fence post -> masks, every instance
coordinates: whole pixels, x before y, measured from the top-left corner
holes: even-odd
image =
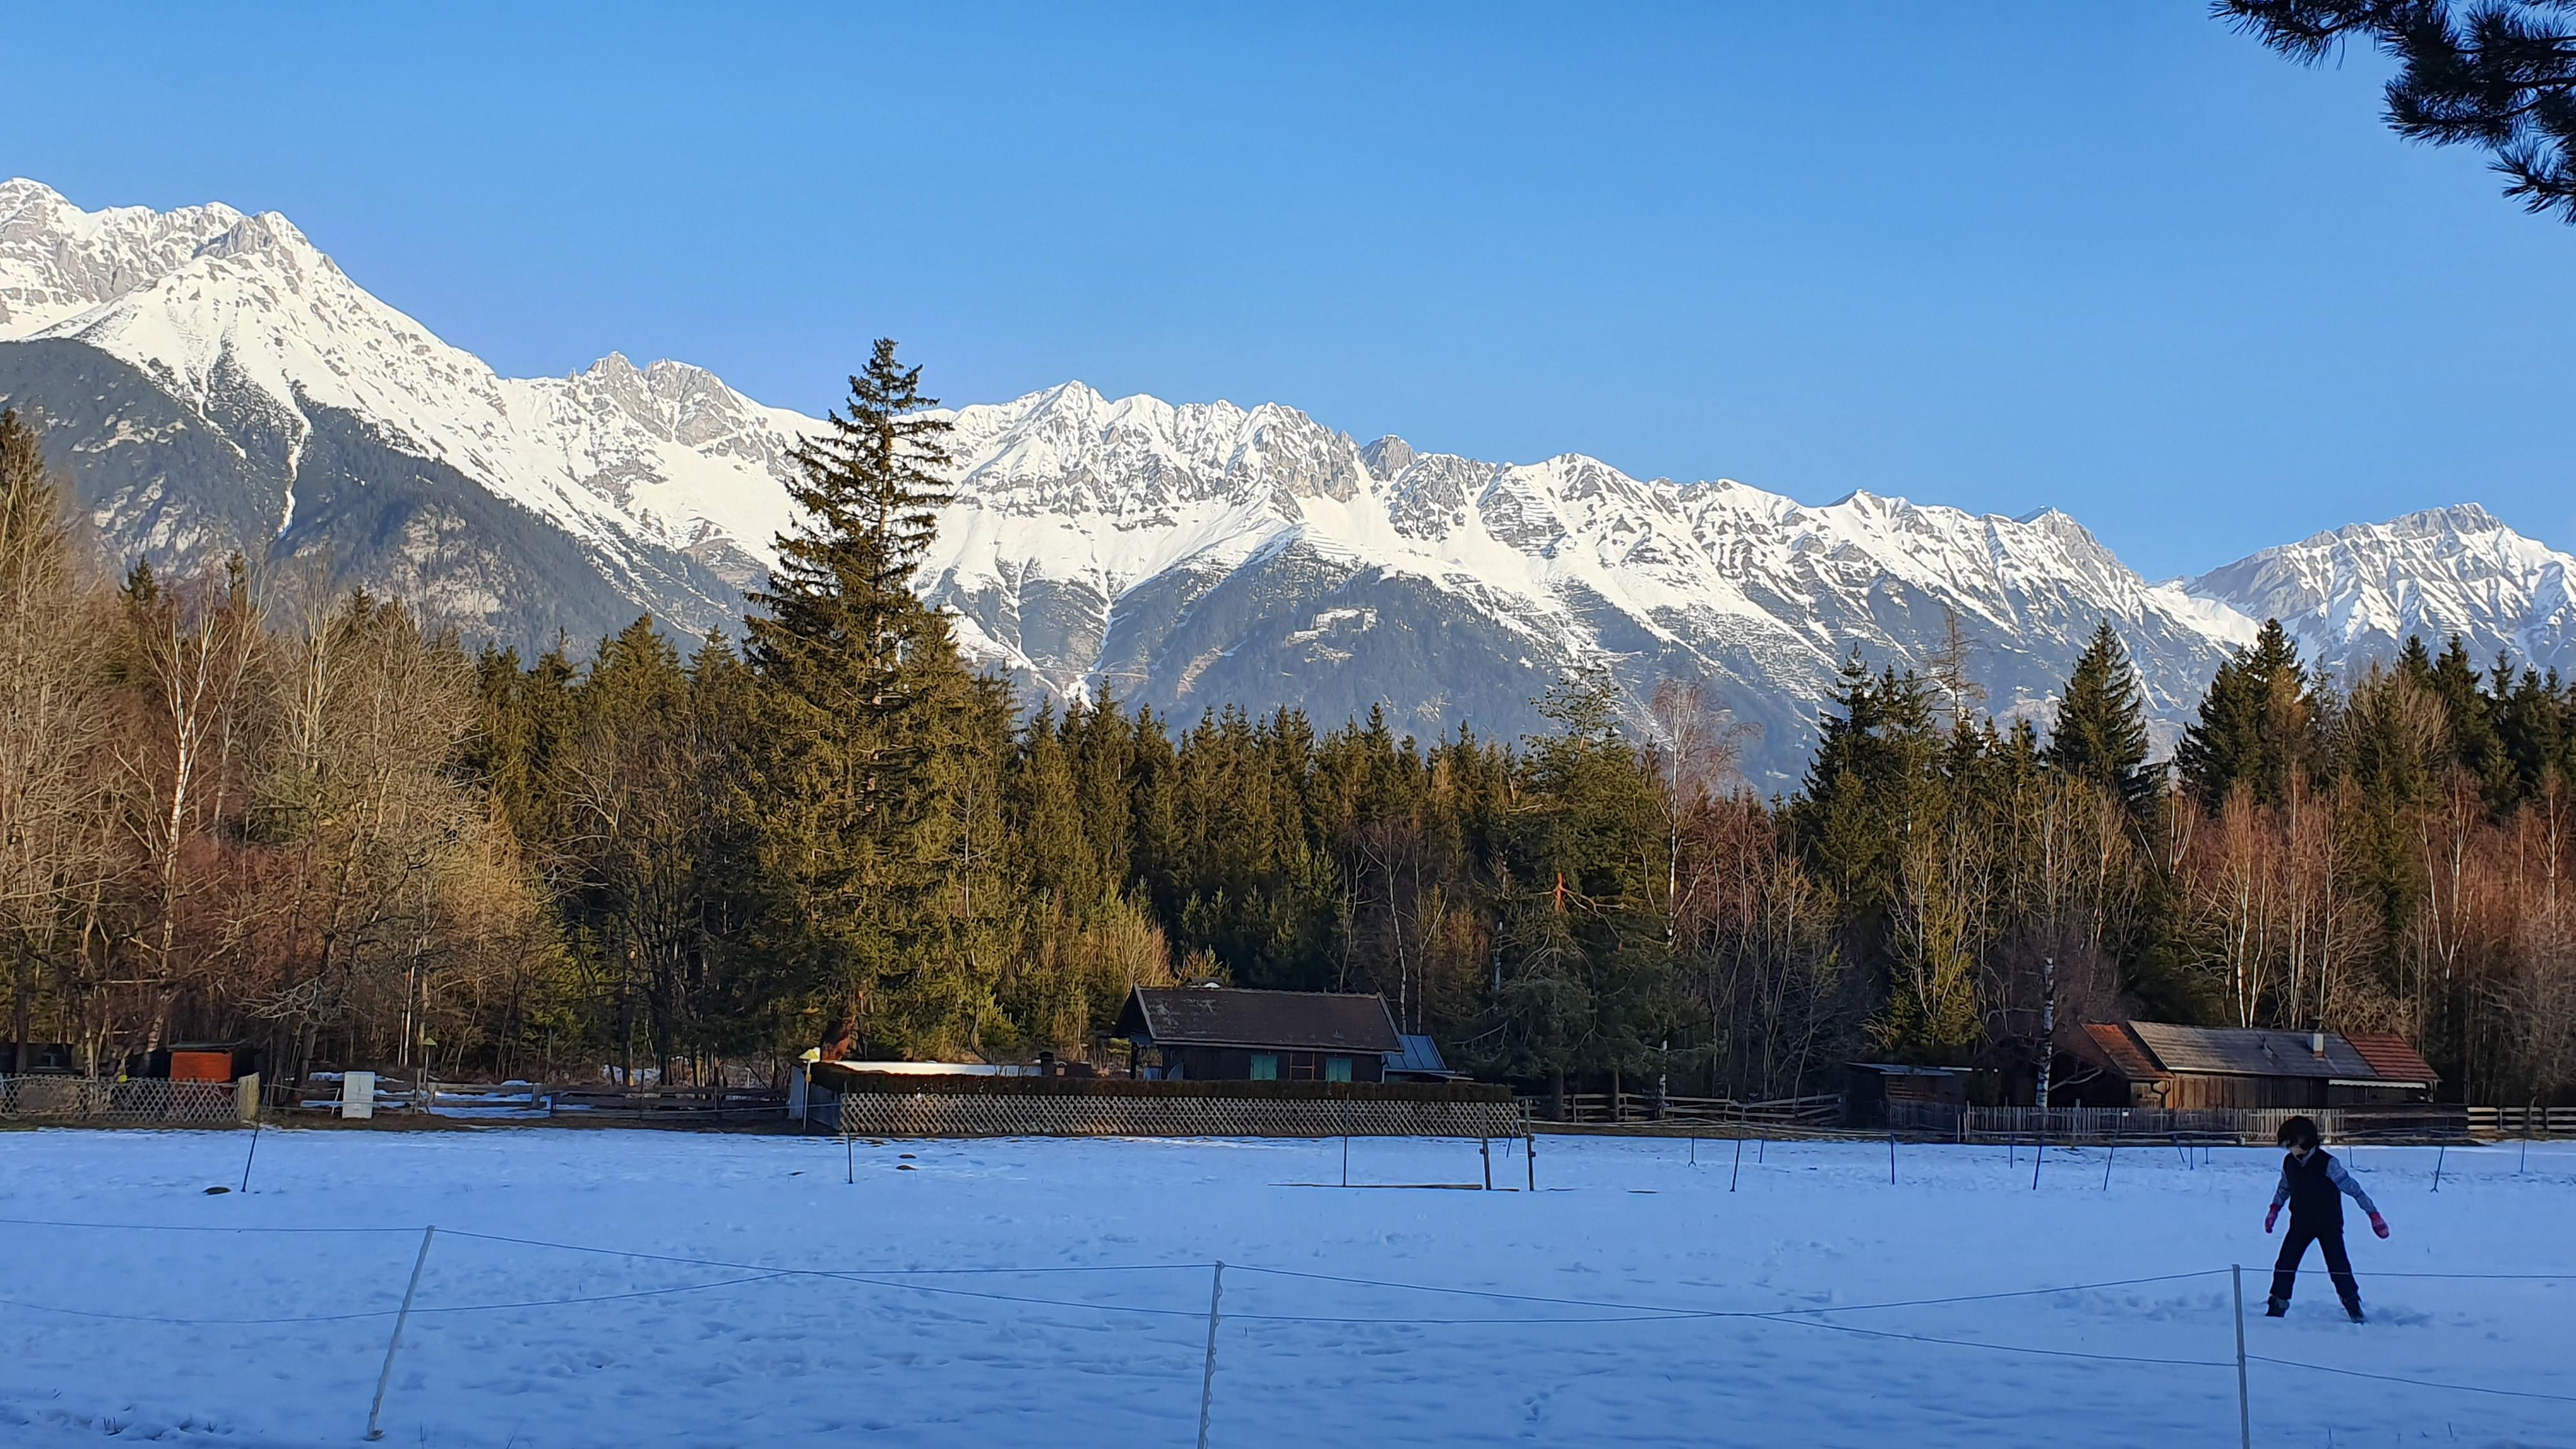
[[[246,1156],[240,1191],[246,1194],[261,1130],[264,1124],[260,1119],[253,1118],[254,1131]]]
[[[2112,1166],[2116,1158],[2116,1152],[2119,1139],[2119,1125],[2115,1119],[2109,1148],[2106,1154],[2105,1169],[2102,1190],[2106,1192],[2110,1183]]]
[[[1483,1190],[1492,1191],[1492,1177],[1490,1153],[1490,1138],[1480,1138],[1480,1157],[1482,1161],[1483,1177]]]
[[[2432,1186],[2432,1191],[2438,1194],[2440,1186],[2447,1145],[2443,1144],[2437,1148],[2437,1164]]]
[[[1525,1164],[1527,1171],[1527,1191],[1535,1192],[1535,1138],[1534,1127],[1525,1120],[1524,1127],[1524,1138]]]
[[[366,1440],[377,1441],[384,1437],[380,1422],[381,1408],[402,1336],[435,1231],[432,1225],[425,1227],[422,1242],[397,1316],[370,1410]]]
[[[1221,1302],[1223,1262],[1219,1260],[1214,1262],[1202,1385],[1202,1398],[1197,1441],[1198,1449],[1208,1449],[1211,1422],[1213,1378],[1216,1365],[1216,1354]]]
[[[2046,1117],[2046,1110],[2043,1106],[2038,1113],[2034,1149],[2034,1167],[2032,1188],[2035,1192],[2039,1187],[2041,1163],[2044,1156]]]
[[[2247,1359],[2244,1337],[2244,1314],[2241,1264],[2231,1266],[2235,1315],[2235,1356],[2240,1413],[2240,1449],[2250,1449],[2250,1401],[2247,1376]]]
[[[1897,1133],[1891,1129],[1888,1140],[1890,1157],[1890,1179],[1891,1185],[1896,1185],[1897,1179]]]

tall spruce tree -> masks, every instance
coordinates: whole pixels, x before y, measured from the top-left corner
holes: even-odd
[[[808,1004],[811,1028],[829,1055],[870,1043],[901,1049],[921,1032],[952,1035],[954,1012],[907,997],[921,988],[947,997],[956,983],[931,958],[948,936],[939,913],[957,851],[956,805],[984,774],[941,757],[972,746],[963,736],[991,723],[986,692],[959,662],[945,617],[921,605],[909,586],[946,493],[948,423],[889,340],[878,340],[843,409],[794,454],[799,525],[777,541],[780,560],[747,625],[764,748],[744,774],[765,900],[760,916],[761,955]]]
[[[2160,772],[2148,766],[2149,741],[2141,689],[2124,647],[2106,619],[2099,626],[2069,675],[2043,759],[2068,777],[2084,781],[2120,799],[2136,819],[2149,819],[2160,786]]]

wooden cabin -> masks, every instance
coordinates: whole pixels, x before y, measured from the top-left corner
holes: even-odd
[[[1111,1034],[1132,1044],[1133,1075],[1158,1080],[1242,1080],[1382,1082],[1389,1057],[1402,1054],[1403,1044],[1382,997],[1374,995],[1290,992],[1195,986],[1174,988],[1135,987]]]
[[[2130,1021],[2087,1024],[2072,1053],[2088,1071],[2066,1076],[2071,1095],[2085,1105],[2174,1110],[2291,1108],[2299,1109],[2429,1102],[2439,1079],[2415,1047],[2397,1035],[2196,1027],[2164,1023]],[[2071,1105],[2062,1095],[2055,1105]]]

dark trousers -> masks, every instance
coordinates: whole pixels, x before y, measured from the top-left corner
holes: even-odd
[[[2348,1306],[2359,1303],[2359,1290],[2342,1237],[2340,1223],[2319,1227],[2293,1217],[2277,1258],[2270,1297],[2285,1302],[2291,1299],[2298,1269],[2311,1242],[2318,1244],[2339,1298]]]

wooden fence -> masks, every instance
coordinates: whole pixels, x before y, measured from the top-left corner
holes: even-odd
[[[372,1111],[384,1115],[419,1114],[498,1122],[535,1120],[669,1126],[724,1126],[787,1120],[787,1094],[758,1088],[676,1088],[599,1085],[552,1086],[525,1082],[471,1083],[377,1077]],[[337,1115],[342,1101],[343,1082],[334,1076],[271,1089],[272,1105],[291,1110]]]
[[[2466,1109],[2470,1134],[2484,1138],[2559,1137],[2576,1136],[2576,1106],[2547,1107],[2529,1106],[2471,1106]]]
[[[2471,1109],[2430,1104],[2364,1108],[2163,1110],[2104,1108],[1981,1107],[1896,1100],[1885,1103],[1885,1128],[1931,1139],[1972,1143],[2032,1142],[2099,1144],[2120,1141],[2176,1141],[2271,1146],[2281,1123],[2292,1116],[2309,1116],[2328,1141],[2465,1141],[2472,1135]]]
[[[1521,1098],[1525,1107],[1539,1120],[1571,1124],[1616,1126],[1655,1124],[1774,1127],[1827,1127],[1839,1122],[1842,1106],[1839,1096],[1827,1095],[1757,1101],[1624,1092],[1616,1093],[1570,1093],[1558,1098],[1535,1096]]]
[[[910,1078],[872,1074],[837,1078],[838,1092],[817,1083],[807,1089],[807,1121],[854,1136],[885,1138],[1058,1137],[1114,1136],[1171,1138],[1393,1136],[1488,1138],[1519,1136],[1524,1129],[1520,1106],[1501,1088],[1445,1085],[1149,1081],[988,1077]]]

